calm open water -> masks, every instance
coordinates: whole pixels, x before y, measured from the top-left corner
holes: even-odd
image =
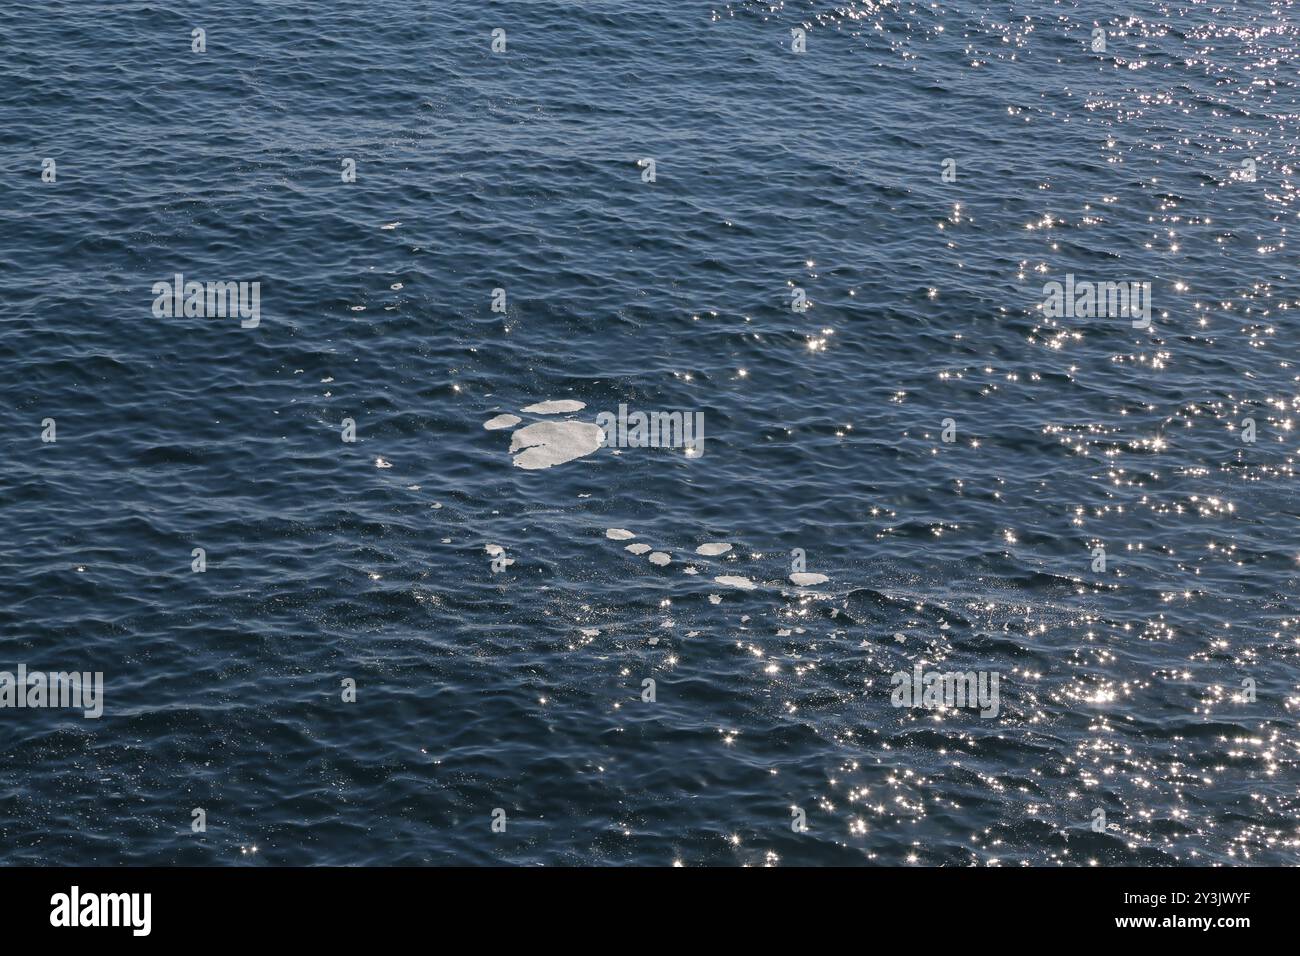
[[[0,670],[103,672],[102,718],[67,709],[0,708],[0,857],[5,863],[1174,865],[1296,864],[1298,852],[1300,284],[1297,280],[1300,6],[1289,0],[1242,2],[473,2],[326,4],[208,0],[201,3],[9,3],[0,18],[0,583]],[[581,425],[619,407],[703,414],[702,450],[581,447]],[[890,676],[914,669],[998,674],[999,714],[893,706]],[[1044,284],[1068,280],[1150,283],[1150,322],[1046,314]],[[186,280],[260,283],[260,319],[156,314],[154,283]],[[512,433],[541,420],[546,447],[511,458]],[[544,469],[522,466],[559,448],[578,456]]]

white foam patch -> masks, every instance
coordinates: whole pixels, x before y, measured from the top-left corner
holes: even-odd
[[[714,577],[715,582],[740,589],[745,590],[752,590],[758,586],[748,578],[743,576],[724,575]]]
[[[592,454],[600,448],[603,436],[601,428],[594,423],[574,422],[535,422],[512,433],[510,449],[515,466],[529,470],[545,469]]]
[[[624,529],[611,528],[606,530],[606,537],[612,540],[626,540],[636,537],[634,533]]]
[[[665,553],[656,551],[650,554],[648,560],[653,564],[657,566],[665,566],[670,563],[671,559],[669,555]]]
[[[635,543],[628,546],[624,549],[636,555],[640,555],[650,551],[652,546],[642,543]]]
[[[732,545],[728,543],[718,542],[711,542],[700,545],[696,550],[696,553],[703,556],[715,556],[724,554],[732,549]]]
[[[789,575],[790,581],[799,586],[808,586],[826,583],[830,579],[826,575],[818,573],[806,572],[796,572]]]
[[[485,544],[485,552],[490,556],[496,556],[503,553],[504,549],[502,546],[495,544]]]
[[[522,411],[534,414],[556,414],[580,411],[586,407],[584,402],[572,400],[550,400],[526,406]]]
[[[497,430],[512,427],[520,423],[523,420],[517,416],[510,414],[501,414],[490,419],[483,424],[483,427],[488,430]]]

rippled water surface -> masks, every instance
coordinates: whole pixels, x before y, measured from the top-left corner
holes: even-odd
[[[1296,863],[1300,688],[1297,252],[1300,8],[1290,0],[1243,3],[497,2],[208,3],[39,3],[0,17],[0,359],[0,669],[103,671],[105,716],[0,708],[0,852],[8,863],[1217,865]],[[584,448],[575,426],[619,407],[703,413],[702,455],[671,448]],[[915,666],[1000,674],[999,716],[891,706],[891,675]],[[1043,285],[1066,278],[1151,283],[1151,323],[1045,315]],[[153,284],[186,279],[260,282],[260,320],[153,315]],[[542,448],[511,455],[512,435],[544,421]],[[799,555],[822,583],[791,583]],[[522,455],[573,459],[531,469]]]

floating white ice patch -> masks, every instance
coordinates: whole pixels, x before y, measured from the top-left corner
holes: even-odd
[[[544,469],[592,454],[601,447],[603,432],[597,424],[581,422],[548,422],[533,423],[514,432],[511,437],[510,453],[514,455],[514,466],[530,470]]]
[[[731,550],[733,546],[729,543],[715,542],[711,542],[700,545],[696,550],[697,554],[705,556],[715,556],[723,554]]]
[[[527,413],[538,414],[555,414],[575,412],[586,408],[585,403],[573,400],[550,400],[527,406],[521,410]]]
[[[790,581],[799,586],[807,586],[825,583],[829,580],[828,576],[819,573],[805,572],[796,572],[789,575]]]
[[[721,596],[714,594],[710,594],[708,597],[709,602],[714,605],[720,604],[722,600]]]
[[[494,557],[503,552],[504,550],[502,546],[495,544],[485,544],[485,550],[488,555]]]
[[[635,543],[628,546],[624,549],[636,555],[640,555],[650,551],[652,546],[642,543]]]
[[[615,528],[606,529],[606,537],[612,540],[627,540],[635,537],[636,535],[628,530]]]
[[[743,576],[724,575],[714,577],[715,582],[740,589],[745,590],[752,590],[758,586],[748,578]]]
[[[670,563],[671,559],[669,555],[665,553],[656,551],[650,554],[648,560],[653,564],[657,566],[665,566]]]
[[[497,430],[512,427],[522,421],[520,417],[510,414],[501,414],[490,419],[483,424],[483,427],[488,430]]]

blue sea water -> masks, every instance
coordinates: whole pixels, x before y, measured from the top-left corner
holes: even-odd
[[[638,2],[54,3],[5,7],[0,22],[0,504],[0,669],[103,672],[103,718],[63,709],[0,709],[0,861],[11,864],[1287,865],[1300,852],[1300,668],[1297,258],[1300,14],[1295,2]],[[618,408],[703,413],[703,455],[672,448],[604,448],[547,469],[523,469],[492,417],[588,422]],[[1000,674],[1000,714],[892,706],[890,676],[916,666]],[[1151,322],[1045,315],[1043,285],[1067,279],[1150,282]],[[258,281],[261,321],[154,314],[155,282]],[[788,579],[799,557],[826,582],[799,588]],[[584,403],[578,412],[524,413],[550,399]]]

